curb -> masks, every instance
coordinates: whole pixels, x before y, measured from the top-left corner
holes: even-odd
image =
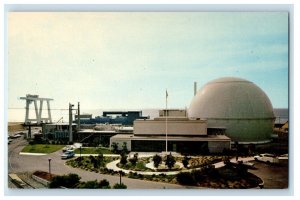
[[[24,152],[20,152],[19,155],[27,155],[40,156],[47,155],[49,154],[41,153],[30,153]]]

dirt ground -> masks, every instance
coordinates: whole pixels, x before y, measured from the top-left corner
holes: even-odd
[[[8,125],[8,131],[11,132],[17,131],[21,131],[25,130],[25,129],[22,124],[21,122],[9,122]]]

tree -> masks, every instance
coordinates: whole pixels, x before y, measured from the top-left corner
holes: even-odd
[[[122,152],[121,155],[120,163],[123,165],[125,165],[127,162],[127,154],[124,152]]]
[[[123,142],[122,148],[122,152],[127,153],[128,153],[127,143],[125,142]]]
[[[89,157],[90,159],[91,164],[92,163],[94,168],[98,168],[99,166],[98,167],[98,162],[96,158],[94,156],[90,155]]]
[[[98,165],[98,167],[100,167],[104,161],[104,157],[102,153],[98,154],[98,156],[96,158]]]
[[[119,152],[118,151],[118,144],[114,142],[113,142],[111,146],[112,147],[112,151],[115,153]]]
[[[135,153],[132,159],[131,157],[129,160],[133,166],[135,166],[138,160],[138,153]]]
[[[169,169],[173,168],[176,162],[175,158],[171,155],[171,153],[168,155],[167,155],[166,159],[165,164]]]
[[[186,155],[182,161],[182,165],[183,164],[185,168],[187,168],[189,164],[190,157],[187,156]]]
[[[155,168],[159,168],[158,167],[162,161],[162,160],[161,156],[160,156],[156,154],[153,158],[154,166]]]

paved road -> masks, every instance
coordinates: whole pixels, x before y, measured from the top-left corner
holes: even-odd
[[[60,151],[52,153],[47,155],[37,156],[23,155],[19,155],[19,153],[27,143],[24,139],[19,138],[14,140],[8,147],[8,173],[33,172],[37,170],[48,171],[49,169],[49,163],[48,159],[51,158],[51,173],[55,174],[60,175],[71,173],[75,173],[80,176],[82,181],[107,179],[110,183],[112,185],[119,182],[119,177],[117,176],[106,175],[87,171],[75,168],[65,165],[65,160],[61,160],[60,157],[61,152]],[[122,181],[129,189],[164,189],[162,188],[171,189],[180,189],[189,188],[189,187],[173,184],[154,182],[127,178],[123,176]]]

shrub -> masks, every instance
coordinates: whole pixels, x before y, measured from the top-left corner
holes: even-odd
[[[169,169],[173,168],[176,162],[175,158],[171,155],[171,153],[168,155],[167,155],[166,159],[165,164]]]
[[[155,168],[159,168],[158,167],[162,161],[162,160],[161,156],[160,156],[156,154],[153,158],[154,166]]]
[[[111,146],[112,148],[112,152],[117,153],[118,151],[118,144],[114,142],[113,142]]]
[[[121,183],[122,184],[117,183],[112,187],[115,189],[127,189],[127,186],[125,184]]]
[[[185,168],[187,168],[189,163],[190,157],[185,156],[183,160],[182,159],[182,164],[183,164]]]
[[[99,187],[102,188],[108,188],[109,184],[109,182],[105,179],[101,180],[99,183]]]
[[[129,160],[132,165],[135,166],[138,160],[138,155],[139,154],[135,153],[133,158],[130,158]]]
[[[75,186],[79,184],[79,180],[81,179],[77,174],[73,174],[69,173],[71,174],[60,176],[55,176],[52,180],[49,185],[50,188],[58,188],[62,186],[62,187],[71,188],[75,188]]]
[[[195,185],[196,183],[196,182],[193,177],[191,173],[189,172],[180,172],[179,175],[178,173],[176,178],[179,184],[186,185]]]
[[[127,154],[123,152],[122,151],[121,156],[120,162],[123,166],[124,165],[127,163]]]

